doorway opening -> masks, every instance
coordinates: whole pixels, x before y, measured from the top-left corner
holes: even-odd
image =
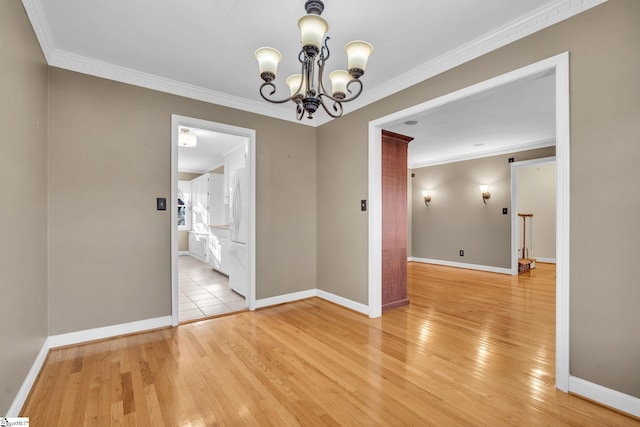
[[[369,122],[369,202],[370,206],[369,221],[369,260],[368,265],[369,317],[381,317],[382,297],[381,263],[382,245],[381,226],[382,222],[381,207],[381,131],[386,126],[391,126],[411,116],[496,87],[541,73],[553,72],[555,76],[556,152],[557,175],[556,180],[556,228],[557,232],[556,241],[556,387],[567,393],[569,388],[569,239],[570,235],[569,224],[569,76],[568,53],[563,53],[539,62],[415,106]]]
[[[172,322],[174,326],[180,322],[237,311],[246,308],[253,309],[255,301],[255,130],[172,114],[171,123],[171,137],[172,145],[171,168],[172,185],[171,208]],[[184,139],[184,134],[191,135]]]
[[[519,272],[519,259],[532,259],[536,262],[556,263],[556,211],[555,207],[556,195],[556,168],[555,157],[551,157],[511,163],[511,181],[512,185],[511,198],[511,274],[516,276]],[[532,216],[521,220],[519,214]]]

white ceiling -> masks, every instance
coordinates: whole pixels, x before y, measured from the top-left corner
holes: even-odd
[[[182,127],[190,130],[189,133],[194,134],[197,138],[197,143],[195,147],[188,147],[178,146],[178,172],[201,173],[206,173],[223,165],[225,155],[234,149],[246,143],[248,138],[239,136],[227,134],[191,127]]]
[[[253,54],[258,47],[267,46],[278,48],[283,54],[276,81],[281,98],[288,96],[283,79],[299,71],[298,52],[300,45],[297,21],[304,13],[304,0],[280,0],[276,1],[238,0],[215,1],[205,0],[81,0],[22,0],[49,65],[292,121],[296,120],[293,104],[270,104],[261,98],[258,91],[261,81]],[[355,0],[325,0],[324,18],[329,22],[331,57],[327,63],[328,69],[346,68],[346,56],[342,48],[349,40],[360,39],[369,41],[376,47],[363,78],[364,90],[360,98],[345,106],[345,113],[350,112],[597,5],[606,0],[409,0],[376,4]],[[313,120],[303,119],[303,124],[317,126],[331,120],[324,112],[318,112]]]
[[[546,72],[507,84],[404,118],[396,124],[384,127],[385,129],[415,138],[409,145],[408,159],[410,168],[426,166],[555,145],[555,73]],[[404,124],[414,120],[417,124]]]

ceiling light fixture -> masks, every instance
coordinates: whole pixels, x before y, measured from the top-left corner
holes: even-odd
[[[366,41],[353,41],[344,46],[348,59],[348,71],[340,70],[333,71],[329,75],[332,87],[331,95],[324,89],[323,76],[325,62],[329,59],[330,53],[327,43],[329,37],[325,35],[328,29],[328,23],[320,16],[324,9],[323,0],[306,0],[305,5],[306,14],[297,22],[301,32],[302,48],[297,58],[301,64],[301,74],[295,74],[287,78],[286,82],[290,89],[291,97],[279,100],[269,98],[277,91],[273,82],[276,77],[277,66],[282,57],[278,50],[268,47],[263,47],[256,50],[255,55],[259,65],[260,77],[264,80],[259,90],[262,97],[272,103],[284,103],[292,100],[296,105],[296,118],[300,121],[306,112],[310,120],[320,106],[333,118],[341,117],[343,113],[342,103],[355,100],[362,93],[363,85],[359,78],[364,74],[369,56],[373,51],[373,46]],[[354,94],[349,87],[355,83],[358,87]],[[263,92],[267,86],[272,89],[267,95]],[[318,69],[317,82],[315,80],[316,65]],[[329,108],[324,102],[330,103]]]
[[[196,135],[189,133],[191,131],[187,128],[181,127],[179,130],[178,145],[184,147],[195,147],[197,144],[197,139]]]

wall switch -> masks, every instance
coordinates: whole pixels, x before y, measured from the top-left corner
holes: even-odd
[[[367,209],[367,201],[365,200],[361,200],[361,211],[366,211]]]
[[[504,208],[503,207],[502,212],[504,215],[508,214],[508,208]]]
[[[464,250],[460,250],[459,252],[460,256],[464,256]]]
[[[157,198],[157,210],[166,210],[166,198]]]

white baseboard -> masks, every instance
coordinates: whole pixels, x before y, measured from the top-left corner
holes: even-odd
[[[46,338],[42,347],[35,359],[17,394],[7,412],[6,417],[18,417],[20,412],[22,409],[40,371],[47,357],[50,347],[50,339]]]
[[[512,273],[511,268],[502,268],[498,267],[488,266],[473,264],[462,263],[440,260],[429,259],[414,257],[409,257],[408,260],[409,261],[439,265],[460,268],[476,270],[511,275]]]
[[[344,307],[369,316],[369,307],[363,304],[355,302],[346,298],[318,289],[317,292],[317,296],[322,299],[324,299],[331,302]]]
[[[172,326],[172,315],[121,324],[62,334],[49,337],[50,348],[54,348],[63,346],[76,344],[134,333],[171,326]]]
[[[640,418],[640,399],[590,382],[570,375],[569,380],[569,392],[582,396],[594,401]]]
[[[255,301],[255,309],[296,301],[313,297],[318,297],[344,307],[366,315],[369,315],[369,307],[363,304],[355,302],[346,298],[318,289],[312,289],[310,290],[297,292],[268,298],[260,299]]]
[[[190,256],[189,251],[179,251],[178,254],[178,256]]]
[[[556,264],[556,259],[554,258],[550,258],[540,257],[536,256],[535,258],[537,262],[545,263],[549,263]]]
[[[254,309],[266,307],[280,304],[304,299],[309,298],[316,296],[316,289],[307,290],[267,298],[259,299],[255,301]]]

